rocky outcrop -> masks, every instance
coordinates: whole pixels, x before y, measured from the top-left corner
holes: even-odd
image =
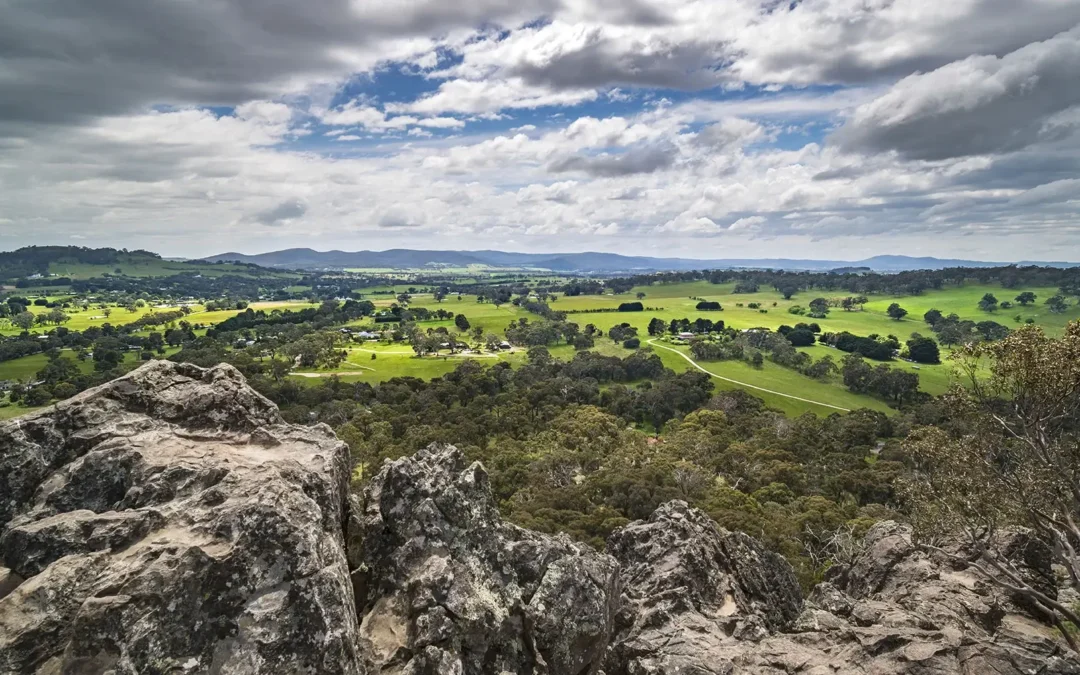
[[[913,545],[908,527],[887,521],[872,528],[852,565],[836,569],[804,599],[789,564],[750,537],[724,530],[684,502],[665,503],[650,518],[616,530],[603,554],[559,536],[536,534],[501,521],[483,466],[466,463],[457,448],[436,445],[382,466],[361,495],[348,496],[348,449],[325,427],[284,425],[275,406],[248,387],[236,370],[153,362],[126,376],[39,413],[0,425],[0,673],[75,674],[289,673],[378,675],[546,675],[909,674],[1080,675],[1080,660],[1066,650],[1055,631],[998,588]],[[1016,531],[998,544],[1045,593],[1057,593],[1045,549],[1030,535]]]
[[[661,506],[647,521],[633,523],[613,533],[607,547],[621,564],[626,595],[620,615],[620,632],[606,662],[608,673],[657,674],[728,672],[743,645],[754,643],[791,623],[802,610],[801,590],[788,563],[746,535],[728,532],[718,527],[708,516],[678,500]]]
[[[360,642],[370,673],[499,673],[587,675],[598,671],[611,634],[618,602],[618,569],[614,559],[565,538],[540,535],[501,521],[484,469],[477,462],[467,466],[455,447],[434,445],[414,455],[386,464],[363,493],[363,506],[354,519],[354,581],[360,618]]]
[[[1080,661],[1064,647],[1055,630],[1025,612],[997,588],[915,548],[909,527],[890,522],[880,523],[867,534],[863,552],[850,567],[838,569],[803,602],[791,570],[783,560],[762,550],[752,539],[718,529],[706,516],[676,501],[661,507],[647,522],[634,523],[613,534],[608,547],[623,567],[626,598],[606,663],[608,675],[716,675],[732,673],[833,673],[849,675],[928,674],[1004,675],[1080,673]],[[1049,569],[1041,569],[1030,541],[1020,547],[1015,538],[1003,544],[1023,550],[1035,576],[1050,580]]]
[[[276,407],[247,386],[239,372],[228,366],[204,369],[157,360],[121,378],[38,413],[0,425],[0,673],[359,673],[360,665],[353,600],[342,532],[346,515],[349,466],[347,449],[326,426],[303,428],[283,424]]]

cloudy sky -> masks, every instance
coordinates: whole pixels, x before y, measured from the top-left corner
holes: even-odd
[[[232,250],[252,253],[302,245],[318,249],[477,248],[529,251],[602,251],[693,257],[803,257],[851,259],[884,253],[1018,260],[1080,259],[1080,0],[468,0],[0,0],[0,250],[36,243],[145,247],[169,256],[196,256]]]

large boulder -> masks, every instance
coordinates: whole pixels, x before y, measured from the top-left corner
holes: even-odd
[[[246,385],[240,373],[228,365],[207,369],[155,360],[128,375],[45,410],[0,426],[0,673],[360,673],[355,614],[344,543],[349,465],[347,449],[326,426],[298,427],[284,424],[275,406]]]
[[[620,631],[607,657],[607,672],[631,675],[699,675],[730,673],[746,647],[791,624],[800,614],[803,602],[800,588],[790,565],[780,556],[767,551],[751,537],[721,529],[710,517],[678,500],[660,506],[648,520],[632,523],[612,533],[607,547],[623,568],[624,605],[620,614]]]
[[[370,673],[477,674],[498,673],[588,675],[599,670],[611,633],[618,601],[618,567],[613,559],[561,536],[551,537],[528,531],[501,521],[484,468],[478,463],[466,465],[460,452],[452,446],[433,445],[415,455],[386,463],[364,492],[362,510],[357,510],[351,534],[355,590],[360,617],[360,641]]]
[[[913,544],[910,527],[890,521],[871,528],[853,565],[837,570],[815,588],[805,603],[789,567],[782,559],[763,550],[752,538],[723,531],[702,513],[679,501],[661,506],[648,521],[635,522],[611,535],[609,549],[623,567],[625,595],[618,628],[606,660],[607,675],[726,675],[730,673],[880,675],[920,674],[1069,675],[1080,674],[1080,662],[1043,618],[1032,615],[995,586],[951,564],[949,558],[926,553]],[[1029,567],[1030,576],[1047,584],[1046,559],[1029,537],[1010,535],[1001,544]]]

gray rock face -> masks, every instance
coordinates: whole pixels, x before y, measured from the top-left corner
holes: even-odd
[[[501,521],[484,470],[479,464],[466,465],[455,447],[434,445],[410,457],[386,464],[363,494],[363,510],[355,517],[353,536],[360,540],[353,550],[354,582],[361,621],[360,640],[369,672],[430,674],[539,673],[585,675],[597,672],[610,636],[618,601],[618,570],[614,559],[560,537],[541,536]]]
[[[623,567],[626,598],[606,662],[607,675],[716,675],[732,673],[835,673],[855,675],[924,674],[1007,675],[1080,673],[1080,660],[1065,648],[1055,630],[1026,613],[996,588],[923,553],[912,544],[910,529],[892,522],[879,523],[866,536],[865,549],[851,567],[834,574],[831,582],[819,584],[804,604],[789,566],[781,559],[764,551],[750,538],[723,531],[702,514],[677,501],[661,507],[648,521],[631,524],[612,535],[608,547]],[[1024,559],[1040,567],[1029,541],[1023,544]],[[1046,579],[1046,570],[1032,569],[1036,577]],[[1004,545],[1017,547],[1015,537]]]
[[[129,375],[34,415],[0,424],[0,673],[102,675],[211,673],[337,675],[726,675],[735,673],[833,675],[1080,675],[1080,663],[1051,628],[992,585],[914,547],[908,527],[888,522],[873,527],[853,565],[836,569],[804,600],[789,564],[746,535],[728,532],[683,502],[666,503],[650,517],[614,532],[605,555],[561,537],[536,534],[501,521],[483,467],[466,464],[457,448],[436,445],[383,466],[359,498],[348,496],[348,449],[326,428],[284,425],[275,407],[247,386],[237,370],[152,362]],[[1046,593],[1057,592],[1045,550],[1030,534],[1017,532],[999,544]]]
[[[283,424],[275,406],[248,387],[239,372],[228,366],[205,369],[156,360],[124,377],[38,413],[0,425],[0,673],[360,673],[353,600],[343,538],[349,471],[348,450],[327,427],[300,428]]]
[[[765,550],[747,535],[723,531],[708,516],[678,500],[662,505],[648,520],[633,523],[611,534],[607,548],[622,566],[626,600],[619,619],[622,630],[606,664],[608,673],[730,673],[732,652],[728,645],[753,644],[797,618],[803,606],[800,588],[788,563],[781,557]]]

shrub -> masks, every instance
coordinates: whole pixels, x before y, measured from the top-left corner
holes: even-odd
[[[932,364],[936,364],[940,363],[940,352],[937,344],[932,338],[926,337],[911,338],[907,343],[908,351],[910,359],[919,363]]]
[[[815,342],[815,336],[813,332],[809,330],[801,328],[797,328],[790,331],[786,334],[786,337],[793,346],[812,346]]]

